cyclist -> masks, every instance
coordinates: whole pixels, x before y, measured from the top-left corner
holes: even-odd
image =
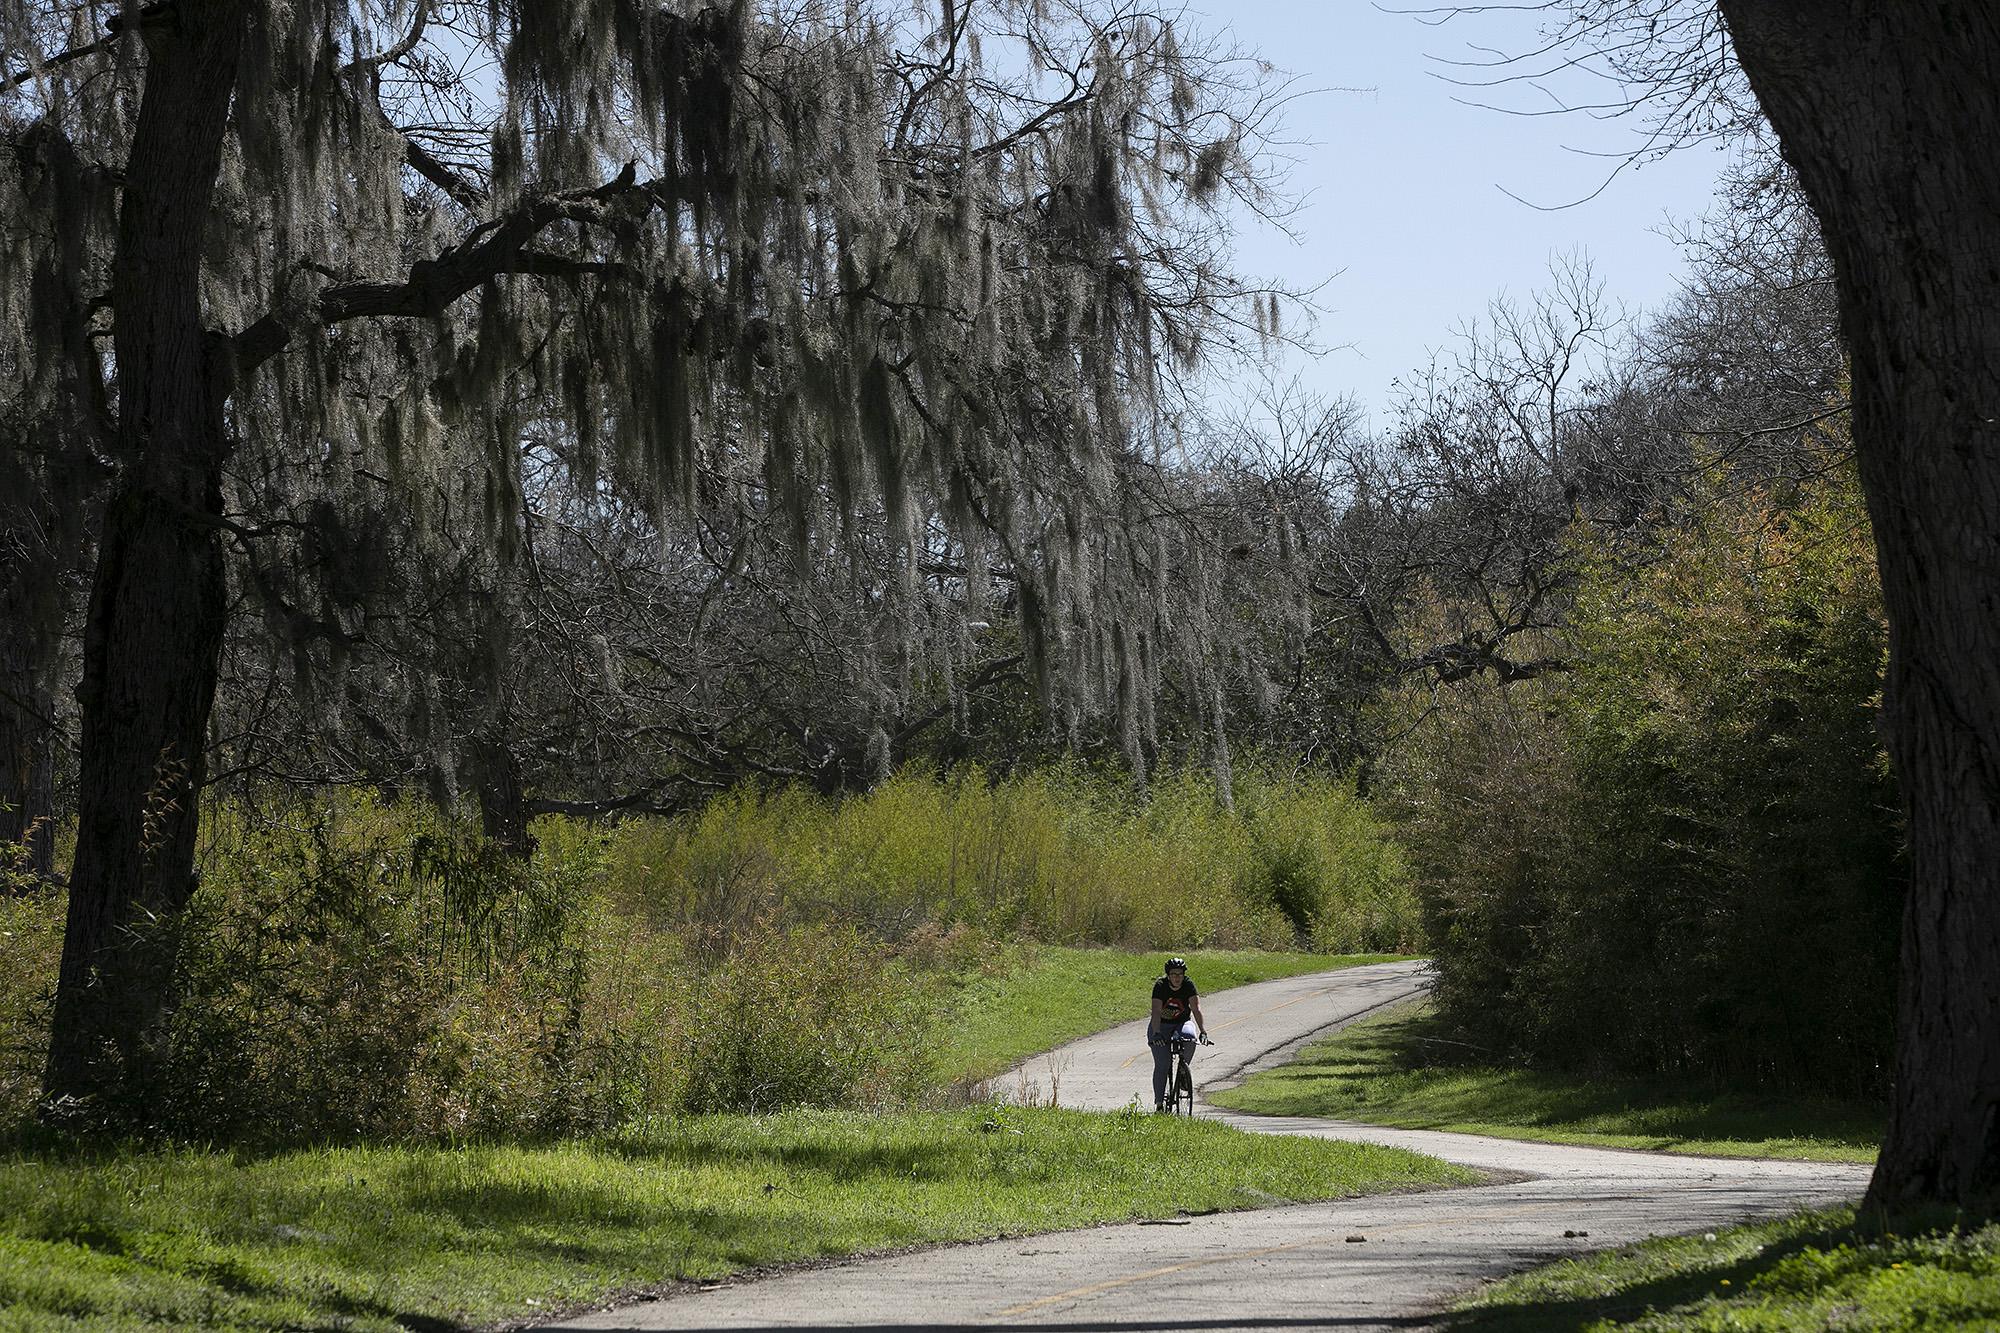
[[[1154,1058],[1153,1083],[1156,1111],[1167,1110],[1167,1086],[1171,1071],[1174,1038],[1181,1036],[1191,1016],[1201,1040],[1206,1040],[1206,1029],[1196,986],[1188,977],[1185,959],[1175,955],[1166,961],[1162,977],[1155,982],[1152,992],[1152,1007],[1147,1032]]]

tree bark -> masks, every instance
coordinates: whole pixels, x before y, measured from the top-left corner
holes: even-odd
[[[113,1098],[142,1091],[170,1001],[170,930],[193,891],[197,804],[226,611],[219,528],[227,366],[201,319],[200,276],[203,237],[221,156],[245,23],[242,0],[178,0],[172,22],[146,26],[147,76],[125,174],[113,282],[119,395],[118,444],[122,469],[105,514],[85,631],[78,841],[45,1083],[47,1095]]]
[[[530,859],[536,848],[536,841],[528,829],[529,815],[517,757],[505,739],[495,734],[476,739],[471,748],[471,758],[484,837],[512,856],[523,860]]]
[[[2000,238],[2000,13],[1986,0],[1719,0],[1741,62],[1816,210],[1837,269],[1843,322],[1852,355],[1854,436],[1877,542],[1892,643],[1883,724],[1908,807],[1911,881],[1903,928],[1894,1088],[1888,1133],[1867,1200],[1880,1210],[1932,1203],[1988,1212],[2000,1194],[2000,704]]]

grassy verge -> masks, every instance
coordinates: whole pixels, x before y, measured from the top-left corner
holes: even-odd
[[[1373,1147],[1240,1134],[1209,1123],[1145,1116],[1093,1116],[1046,1110],[976,1108],[968,1111],[869,1116],[841,1113],[692,1118],[652,1132],[551,1147],[363,1148],[293,1152],[251,1159],[213,1152],[130,1152],[96,1161],[18,1157],[0,1163],[0,1323],[11,1329],[101,1329],[196,1325],[220,1329],[448,1327],[543,1314],[634,1288],[864,1250],[1063,1228],[1105,1221],[1459,1183],[1473,1173],[1422,1157]]]
[[[1018,968],[975,980],[961,993],[957,1018],[946,1035],[940,1066],[961,1079],[979,1079],[997,1075],[1036,1053],[1148,1014],[1151,982],[1159,977],[1164,956],[1159,952],[1037,947]],[[1190,954],[1190,973],[1204,994],[1240,985],[1316,971],[1397,960],[1404,956],[1384,954],[1344,955],[1217,950]]]
[[[1852,1208],[1801,1213],[1779,1221],[1695,1237],[1666,1238],[1551,1265],[1489,1287],[1455,1313],[1444,1326],[1455,1333],[1568,1333],[1613,1327],[1660,1333],[1729,1330],[1787,1333],[1846,1328],[1882,1333],[1904,1330],[2000,1329],[2000,1223],[1966,1231],[1946,1223],[1899,1225],[1900,1236],[1856,1226]]]
[[[1866,1105],[1810,1098],[1691,1089],[1684,1084],[1600,1078],[1460,1063],[1424,1007],[1402,1008],[1352,1026],[1310,1047],[1291,1065],[1255,1076],[1238,1089],[1211,1095],[1215,1103],[1258,1114],[1331,1116],[1399,1127],[1434,1129],[1527,1139],[1707,1155],[1754,1156],[1836,1161],[1872,1161],[1882,1128],[1879,1111]]]

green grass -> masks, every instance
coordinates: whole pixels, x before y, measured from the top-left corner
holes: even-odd
[[[946,1034],[940,1067],[962,1079],[983,1079],[999,1074],[1033,1055],[1124,1022],[1148,1015],[1152,982],[1161,975],[1164,953],[1038,946],[1018,968],[973,981],[960,996],[957,1019]],[[1405,956],[1384,954],[1340,955],[1216,950],[1189,954],[1190,975],[1204,995],[1239,985],[1309,972],[1399,960]]]
[[[1399,1127],[1456,1131],[1504,1137],[1705,1155],[1776,1157],[1828,1161],[1873,1161],[1882,1128],[1880,1112],[1871,1106],[1825,1099],[1690,1088],[1686,1085],[1455,1063],[1465,1052],[1447,1041],[1425,1007],[1401,1008],[1352,1026],[1308,1047],[1292,1065],[1254,1076],[1238,1089],[1210,1094],[1214,1103],[1258,1114],[1326,1116]]]
[[[1800,1213],[1782,1220],[1693,1237],[1665,1238],[1550,1265],[1485,1288],[1443,1325],[1451,1333],[1574,1333],[1611,1328],[1677,1333],[1741,1330],[1762,1333],[1816,1333],[1829,1329],[1865,1329],[1876,1332],[2000,1329],[2000,1224],[1958,1230],[1947,1219],[1898,1225],[1896,1236],[1856,1225],[1853,1208]]]
[[[1468,1182],[1474,1173],[1427,1158],[1375,1147],[1243,1134],[1207,1122],[1013,1108],[890,1115],[819,1113],[687,1119],[652,1132],[550,1147],[342,1148],[245,1157],[215,1151],[129,1151],[98,1160],[19,1156],[0,1162],[0,1324],[10,1329],[106,1329],[196,1325],[223,1329],[440,1327],[536,1316],[637,1288],[858,1251],[1080,1226],[1098,1222]]]

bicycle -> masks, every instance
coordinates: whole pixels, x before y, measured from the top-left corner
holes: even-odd
[[[1198,1038],[1187,1035],[1184,1028],[1179,1034],[1163,1039],[1170,1049],[1172,1062],[1169,1081],[1167,1109],[1171,1114],[1194,1115],[1194,1084],[1192,1076],[1192,1060],[1196,1046],[1215,1044],[1204,1034]]]

